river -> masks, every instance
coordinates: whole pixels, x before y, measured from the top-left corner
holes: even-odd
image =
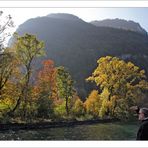
[[[132,123],[122,123],[116,122],[118,123],[103,123],[105,124],[100,123],[88,125],[79,125],[71,127],[50,128],[46,129],[30,130],[25,130],[11,131],[13,130],[5,131],[1,131],[0,134],[0,140],[135,140],[136,136],[136,133],[138,129],[138,124]]]

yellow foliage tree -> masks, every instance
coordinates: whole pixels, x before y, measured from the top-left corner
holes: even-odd
[[[89,96],[84,103],[85,108],[87,113],[93,115],[95,117],[99,117],[100,108],[102,104],[102,101],[99,94],[97,90],[93,90],[90,94]]]
[[[72,108],[72,110],[74,114],[75,115],[79,117],[79,116],[84,115],[85,112],[84,105],[80,98],[77,96],[77,97]]]
[[[107,56],[101,58],[97,61],[98,65],[97,67],[92,74],[87,80],[88,81],[94,81],[101,91],[101,95],[102,104],[100,110],[100,115],[102,116],[106,115],[114,117],[123,118],[128,118],[129,114],[129,107],[133,105],[137,105],[142,99],[143,94],[144,96],[143,90],[147,90],[148,88],[148,82],[147,82],[144,70],[140,70],[140,68],[136,66],[132,63],[130,62],[126,62],[116,57]]]

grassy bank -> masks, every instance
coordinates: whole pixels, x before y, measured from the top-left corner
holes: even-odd
[[[136,138],[136,134],[139,126],[137,123],[131,122],[109,122],[107,123],[102,123],[86,124],[71,126],[65,126],[61,127],[40,129],[16,130],[1,131],[0,134],[0,139],[3,140],[98,140],[96,141],[103,140],[135,140]],[[98,145],[99,147],[99,142]]]

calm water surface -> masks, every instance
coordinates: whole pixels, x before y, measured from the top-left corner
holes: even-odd
[[[0,140],[135,140],[136,136],[136,133],[138,129],[138,125],[136,124],[126,123],[103,123],[105,124],[100,123],[99,124],[87,125],[81,125],[70,127],[52,128],[44,129],[32,130],[28,130],[10,131],[0,132]]]

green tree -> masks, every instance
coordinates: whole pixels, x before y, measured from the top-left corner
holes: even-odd
[[[20,63],[20,68],[22,75],[22,79],[20,80],[21,86],[21,92],[17,100],[16,104],[13,109],[12,112],[13,112],[17,109],[20,104],[21,103],[22,103],[23,109],[23,114],[22,116],[25,120],[27,116],[27,106],[31,105],[31,97],[30,99],[32,86],[31,78],[33,71],[33,63],[36,58],[44,55],[44,49],[43,51],[44,45],[43,41],[39,41],[36,37],[35,35],[25,34],[24,36],[20,36],[17,34],[15,34],[16,39],[14,44],[12,48],[13,52],[15,52],[15,54],[17,58]]]
[[[54,107],[54,114],[56,117],[56,119],[63,119],[63,117],[65,117],[67,113],[66,112],[65,105],[65,101],[61,99],[57,101]]]
[[[70,100],[73,98],[74,90],[74,82],[71,77],[68,71],[64,69],[66,68],[63,67],[58,67],[57,70],[57,83],[58,91],[60,98],[64,99],[65,101],[65,107],[67,115],[69,115],[69,105],[68,105]]]
[[[100,112],[101,116],[108,115],[113,117],[124,118],[128,118],[129,114],[129,107],[133,105],[138,104],[144,94],[144,90],[148,88],[148,83],[147,83],[145,74],[144,70],[140,70],[140,68],[136,66],[132,63],[130,62],[126,62],[116,57],[107,56],[101,58],[97,61],[98,65],[97,67],[92,74],[93,75],[86,80],[90,81],[94,81],[101,91],[100,98],[101,96],[102,101],[102,105],[100,109]]]
[[[40,95],[37,101],[36,100],[37,106],[37,116],[41,118],[47,118],[45,119],[50,118],[51,118],[53,114],[53,110],[52,106],[53,104],[53,100],[49,99],[48,97],[49,97],[47,93],[48,92],[43,92],[43,90],[40,94]]]

